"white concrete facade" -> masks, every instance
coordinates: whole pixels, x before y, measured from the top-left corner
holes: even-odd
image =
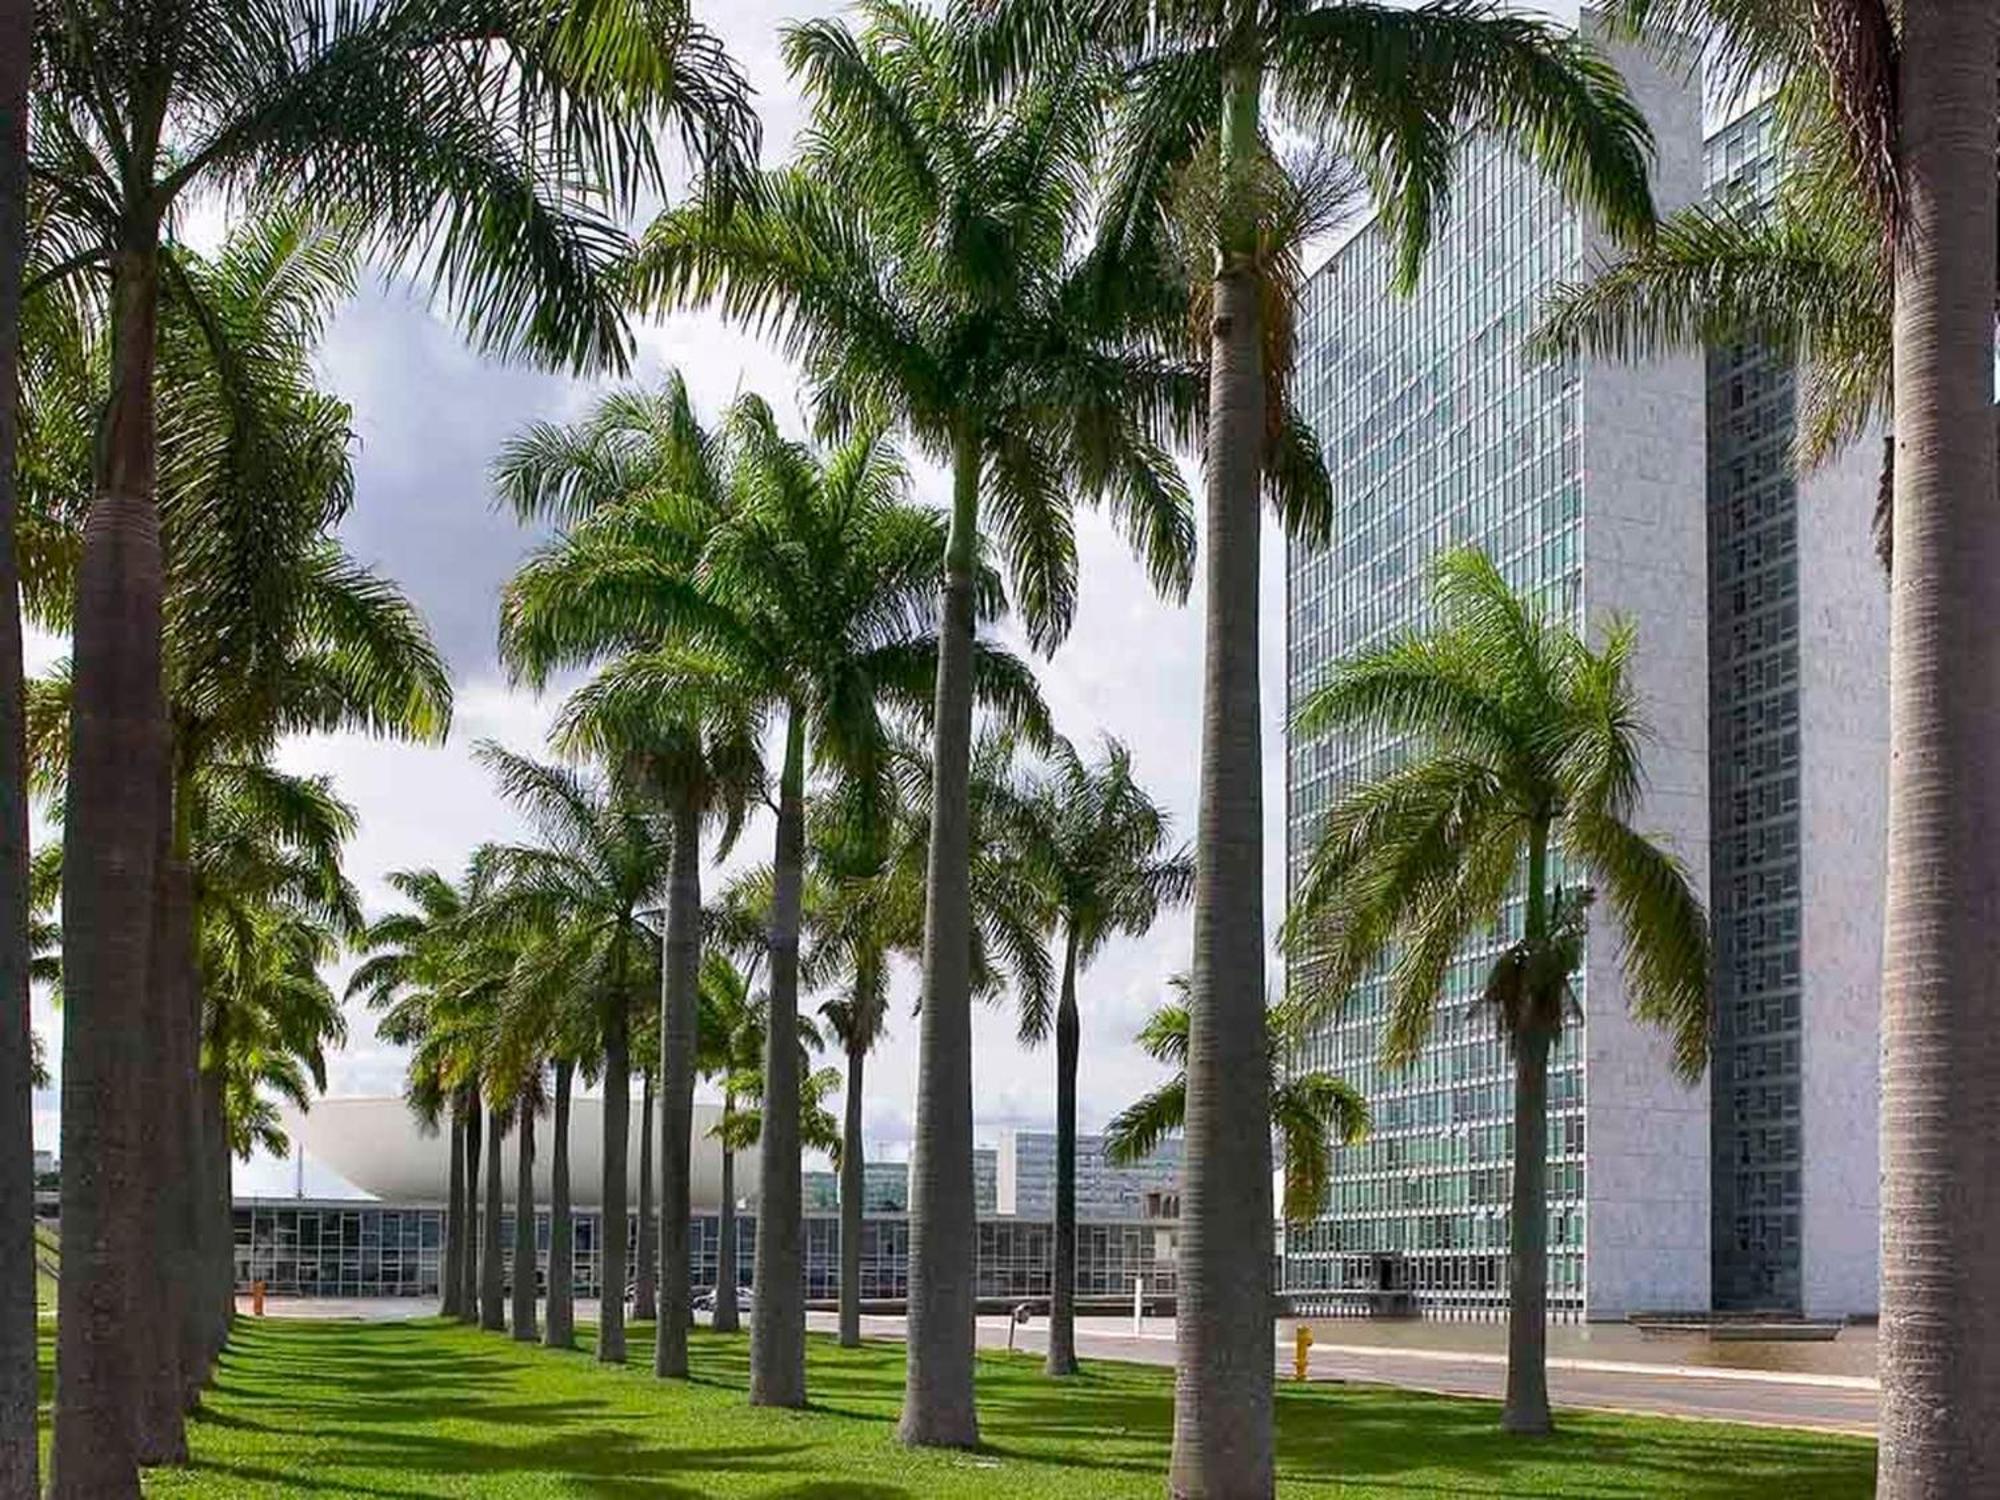
[[[1640,365],[1588,360],[1582,368],[1583,578],[1585,619],[1595,632],[1612,616],[1628,618],[1638,630],[1634,674],[1649,737],[1644,747],[1645,791],[1636,826],[1669,846],[1705,893],[1710,824],[1706,578],[1705,372],[1699,356],[1681,356]],[[1614,1318],[1643,1309],[1708,1307],[1710,1277],[1710,1110],[1707,1091],[1676,1078],[1667,1039],[1630,1018],[1619,960],[1623,938],[1608,907],[1600,902],[1592,911],[1585,975],[1586,1318]],[[1685,71],[1627,46],[1612,53],[1652,127],[1657,147],[1653,191],[1662,214],[1700,197],[1704,182],[1699,85]],[[1608,249],[1600,234],[1585,228],[1586,266]]]
[[[1809,1317],[1873,1314],[1878,1306],[1879,1230],[1879,1000],[1882,963],[1888,763],[1888,586],[1870,540],[1884,445],[1876,436],[1856,443],[1822,471],[1800,478],[1798,502],[1801,815],[1801,1112],[1802,1126],[1801,1239],[1803,1310]]]

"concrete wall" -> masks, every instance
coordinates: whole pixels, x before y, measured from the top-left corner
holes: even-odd
[[[1808,1316],[1872,1315],[1878,1306],[1878,1213],[1879,995],[1882,960],[1888,755],[1888,588],[1872,544],[1870,524],[1877,497],[1883,443],[1877,436],[1855,444],[1827,469],[1800,479],[1798,504],[1801,841],[1802,1288]]]
[[[1643,364],[1587,362],[1582,370],[1583,568],[1586,616],[1595,630],[1612,613],[1631,617],[1638,629],[1635,676],[1651,737],[1645,747],[1646,791],[1636,826],[1668,844],[1705,888],[1709,833],[1706,584],[1705,374],[1702,359],[1690,356]],[[1586,968],[1587,1317],[1604,1318],[1646,1308],[1707,1308],[1710,1288],[1709,1101],[1705,1087],[1690,1088],[1673,1074],[1667,1040],[1630,1019],[1618,958],[1622,937],[1607,906],[1595,910]],[[1653,127],[1658,151],[1654,194],[1662,212],[1686,204],[1704,189],[1701,98],[1685,69],[1622,46],[1613,53]],[[1585,265],[1606,247],[1595,231],[1585,231]]]

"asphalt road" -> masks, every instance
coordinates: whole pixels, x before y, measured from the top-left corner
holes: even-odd
[[[1868,1434],[1875,1431],[1878,1391],[1875,1380],[1858,1376],[1764,1372],[1610,1360],[1551,1358],[1549,1375],[1552,1400],[1557,1406]],[[1356,1344],[1319,1343],[1310,1351],[1310,1379],[1380,1384],[1454,1395],[1498,1399],[1504,1392],[1505,1356],[1481,1351],[1388,1348]],[[1175,1354],[1170,1321],[1155,1320],[1135,1335],[1126,1319],[1083,1319],[1078,1325],[1079,1355],[1169,1365]],[[1038,1319],[1013,1330],[1015,1348],[1037,1352],[1045,1348],[1046,1322]],[[887,1316],[863,1318],[865,1337],[901,1338],[904,1320]],[[982,1347],[1006,1347],[1008,1319],[981,1318],[978,1333]],[[1292,1377],[1290,1329],[1282,1326],[1283,1342],[1274,1340],[1274,1364],[1283,1380]],[[833,1314],[811,1313],[812,1327],[832,1332]]]

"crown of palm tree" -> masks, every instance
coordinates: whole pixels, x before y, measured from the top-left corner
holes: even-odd
[[[1300,1223],[1314,1219],[1323,1209],[1331,1183],[1334,1145],[1354,1145],[1365,1139],[1371,1127],[1369,1108],[1360,1093],[1336,1075],[1320,1070],[1295,1070],[1282,1067],[1292,1035],[1292,1016],[1281,1008],[1270,1008],[1266,1020],[1272,1083],[1271,1112],[1272,1128],[1282,1150],[1285,1189],[1282,1211],[1287,1222]],[[1190,1032],[1187,976],[1181,973],[1170,980],[1177,997],[1154,1011],[1136,1037],[1141,1047],[1156,1061],[1174,1070],[1171,1078],[1120,1112],[1105,1128],[1105,1153],[1112,1162],[1129,1165],[1142,1161],[1186,1125],[1187,1071]]]
[[[1645,735],[1628,669],[1636,637],[1630,622],[1614,621],[1596,651],[1534,601],[1515,593],[1484,554],[1460,550],[1439,560],[1436,595],[1439,623],[1342,662],[1300,704],[1293,727],[1304,738],[1340,731],[1410,738],[1404,764],[1348,791],[1325,817],[1287,919],[1285,941],[1294,959],[1294,1001],[1320,1013],[1343,1006],[1378,959],[1394,951],[1383,1056],[1392,1067],[1412,1062],[1428,1036],[1448,972],[1472,939],[1499,928],[1525,859],[1531,870],[1551,845],[1607,902],[1623,930],[1622,960],[1632,1012],[1668,1032],[1682,1076],[1699,1077],[1709,1054],[1707,919],[1679,861],[1631,826],[1642,788],[1640,746]],[[1485,992],[1512,1036],[1527,1018],[1553,1029],[1563,1020],[1558,995],[1580,951],[1583,892],[1560,896],[1542,913],[1531,890],[1527,933],[1500,957]]]
[[[1112,78],[1088,59],[995,102],[978,93],[963,25],[901,4],[865,3],[859,33],[831,21],[786,28],[785,59],[812,102],[793,165],[760,175],[721,212],[713,202],[665,214],[649,229],[635,266],[634,289],[646,306],[715,302],[730,316],[774,335],[807,372],[826,429],[899,425],[939,460],[978,453],[993,528],[1009,566],[1015,601],[1036,644],[1051,645],[1066,633],[1075,607],[1076,561],[1070,518],[1073,492],[1102,497],[1164,592],[1183,597],[1191,580],[1193,530],[1190,500],[1164,445],[1193,435],[1203,391],[1197,370],[1180,353],[1180,329],[1147,328],[1118,294],[1120,278],[1075,250],[1091,209],[1090,155],[1104,123]]]

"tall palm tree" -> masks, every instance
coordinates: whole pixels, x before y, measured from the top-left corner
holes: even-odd
[[[718,1264],[711,1326],[718,1332],[735,1333],[739,1329],[738,1264],[734,1167],[738,1136],[733,1121],[739,1103],[735,1085],[755,1075],[764,1051],[759,1002],[752,993],[750,974],[721,949],[711,948],[703,956],[700,980],[697,1070],[703,1076],[719,1080],[723,1091],[723,1112],[714,1133],[721,1149],[718,1219]]]
[[[1980,1019],[1993,996],[1995,871],[1987,854],[2000,795],[1980,742],[2000,705],[1995,642],[1976,601],[2000,544],[2000,444],[1992,398],[2000,195],[1993,166],[2000,127],[1993,57],[2000,17],[1978,0],[1859,1],[1837,6],[1763,7],[1726,0],[1618,0],[1611,13],[1631,26],[1705,35],[1729,82],[1753,75],[1777,79],[1787,142],[1851,224],[1858,208],[1880,231],[1879,252],[1858,262],[1887,268],[1891,295],[1864,292],[1849,309],[1817,301],[1816,318],[1868,318],[1875,332],[1872,357],[1847,366],[1876,383],[1887,368],[1895,422],[1890,647],[1891,761],[1882,1022],[1882,1427],[1877,1488],[1884,1497],[1977,1493],[2000,1468],[2000,1369],[1975,1353],[2000,1339],[2000,1307],[1987,1293],[2000,1208],[1981,1185],[1996,1143],[1977,1105],[2000,1066]]]
[[[926,615],[943,574],[943,518],[906,500],[907,475],[897,453],[871,429],[820,458],[806,445],[783,438],[763,401],[745,396],[729,414],[725,512],[690,553],[685,542],[690,497],[668,492],[596,512],[532,559],[508,588],[505,628],[541,659],[591,660],[618,653],[601,675],[624,694],[684,703],[709,693],[745,706],[753,721],[783,715],[768,953],[771,1033],[785,1037],[796,1017],[808,767],[838,768],[871,783],[887,777],[889,741],[885,713],[913,719],[926,712],[939,649]],[[767,1049],[757,1264],[760,1312],[753,1327],[751,1398],[755,1404],[798,1406],[805,1398],[802,1216],[795,1050],[772,1042]],[[972,651],[977,691],[1016,716],[1038,719],[1039,697],[1019,660],[988,642]],[[991,620],[1002,604],[997,578],[980,570],[978,614]]]
[[[807,983],[816,989],[835,987],[836,992],[819,1010],[844,1056],[843,1113],[838,1156],[840,1220],[839,1241],[838,1335],[842,1347],[860,1346],[860,1279],[865,1157],[863,1122],[866,1059],[886,1030],[890,956],[895,950],[913,948],[921,930],[921,887],[895,881],[895,869],[879,850],[852,850],[823,835],[816,839],[815,857],[826,893],[814,914],[816,933],[803,965]]]
[[[470,1095],[460,1080],[461,1068],[445,1049],[428,1046],[447,1023],[450,948],[466,909],[466,891],[436,870],[391,870],[387,881],[414,910],[391,911],[370,923],[355,946],[367,955],[348,977],[347,1000],[366,1000],[371,1009],[385,1012],[375,1029],[385,1042],[412,1049],[407,1096],[420,1123],[433,1130],[448,1111],[452,1145],[444,1221],[444,1267],[440,1273],[440,1317],[461,1318],[466,1312],[464,1261],[472,1232],[466,1213]]]
[[[43,85],[30,142],[52,272],[105,293],[117,329],[99,487],[79,573],[75,644],[78,697],[64,910],[71,934],[64,1084],[72,1121],[64,1152],[72,1199],[63,1218],[75,1252],[63,1281],[65,1362],[51,1471],[58,1496],[136,1494],[130,1363],[117,1330],[146,1256],[135,1191],[147,1176],[141,1036],[148,992],[154,878],[168,819],[166,713],[160,678],[162,562],[158,530],[154,360],[161,289],[174,273],[163,248],[173,214],[205,195],[245,189],[302,196],[354,220],[394,262],[424,269],[485,347],[585,365],[620,363],[627,340],[611,269],[622,258],[618,216],[665,181],[655,133],[664,125],[709,157],[733,151],[753,132],[740,79],[683,5],[589,7],[404,0],[360,9],[298,0],[253,13],[230,3],[168,4],[145,0],[49,15],[37,38]]]
[[[412,908],[385,914],[369,925],[355,946],[368,956],[354,969],[346,989],[347,1000],[361,999],[384,1014],[376,1029],[383,1040],[412,1049],[407,1096],[422,1125],[435,1129],[448,1111],[451,1146],[441,1288],[441,1316],[463,1318],[467,1313],[464,1261],[471,1245],[467,1175],[477,1175],[477,1163],[470,1159],[469,1118],[476,1108],[465,1082],[463,1061],[440,1043],[448,1026],[453,958],[471,892],[433,869],[391,871],[387,880]]]
[[[478,757],[495,775],[504,796],[521,807],[542,842],[497,846],[488,851],[495,883],[482,909],[490,922],[520,931],[549,933],[574,982],[595,998],[603,1065],[602,1293],[597,1358],[605,1363],[624,1363],[628,1227],[627,1199],[632,1019],[653,996],[659,937],[648,920],[667,870],[671,836],[657,812],[622,773],[600,778],[528,759],[487,741],[479,747]]]
[[[0,1167],[0,1493],[37,1494],[40,1486],[36,1413],[38,1394],[32,1135],[33,1043],[29,1020],[29,828],[24,717],[25,678],[17,552],[17,435],[22,282],[26,260],[27,130],[33,7],[29,0],[0,2],[0,1137],[17,1143]]]
[[[663,697],[654,684],[631,681],[614,666],[575,693],[558,723],[557,744],[564,751],[627,766],[667,807],[673,833],[663,934],[659,1072],[661,1091],[661,1185],[659,1234],[663,1311],[655,1344],[655,1374],[682,1377],[688,1373],[687,1342],[691,1308],[690,1173],[701,938],[701,841],[705,823],[721,821],[720,854],[731,848],[764,775],[754,718],[745,704],[714,690]],[[496,488],[520,518],[575,522],[619,504],[657,496],[680,496],[679,525],[654,540],[684,562],[695,556],[727,509],[722,442],[696,418],[683,378],[671,372],[657,392],[621,392],[605,399],[574,427],[537,426],[511,442],[495,467]],[[514,671],[540,688],[568,648],[520,627],[512,614],[503,619],[502,653]]]
[[[1270,1112],[1284,1183],[1281,1215],[1287,1223],[1306,1223],[1322,1211],[1332,1179],[1332,1146],[1359,1144],[1370,1132],[1370,1114],[1365,1099],[1349,1083],[1328,1071],[1286,1069],[1283,1061],[1293,1038],[1292,1017],[1280,1008],[1267,1008],[1267,1044],[1272,1076]],[[1105,1129],[1106,1156],[1116,1164],[1133,1165],[1153,1154],[1166,1139],[1185,1129],[1187,1098],[1186,1070],[1191,1022],[1188,1004],[1188,976],[1179,973],[1171,980],[1177,998],[1153,1011],[1136,1039],[1149,1056],[1173,1069],[1173,1076],[1119,1113]]]
[[[1184,849],[1171,846],[1171,819],[1134,779],[1128,748],[1111,739],[1095,762],[1087,764],[1068,741],[1057,741],[1043,770],[1022,789],[1012,830],[1051,935],[1061,948],[1060,984],[1053,1016],[1044,990],[1024,992],[1019,1031],[1023,1044],[1037,1045],[1056,1033],[1057,1147],[1053,1266],[1046,1369],[1054,1377],[1077,1373],[1074,1333],[1076,1222],[1077,1082],[1081,1033],[1077,988],[1079,975],[1115,936],[1143,937],[1164,908],[1185,902],[1193,893],[1193,857]]]
[[[978,1440],[972,1385],[974,1212],[970,1022],[969,778],[982,525],[993,527],[1033,643],[1051,647],[1067,633],[1077,593],[1071,505],[1078,494],[1104,499],[1165,593],[1184,596],[1193,570],[1190,501],[1163,444],[1192,430],[1200,382],[1160,331],[1129,316],[1128,273],[1112,240],[1091,257],[1077,247],[1090,207],[1088,163],[1108,102],[1108,76],[1080,53],[997,103],[972,87],[968,28],[954,18],[878,0],[862,5],[859,33],[833,21],[794,25],[784,32],[785,59],[810,100],[811,120],[792,165],[764,176],[723,213],[709,205],[666,214],[649,231],[635,271],[639,296],[652,307],[713,303],[743,322],[772,328],[809,373],[822,422],[897,423],[952,472],[933,722],[935,791],[921,1014],[917,1139],[913,1168],[908,1369],[902,1435],[909,1443],[969,1445]]]
[[[201,1186],[203,1110],[196,1055],[200,1002],[190,865],[197,778],[213,760],[264,757],[282,734],[352,728],[423,738],[440,734],[449,717],[450,683],[420,618],[390,583],[357,565],[329,535],[352,502],[347,408],[315,388],[311,354],[326,315],[351,284],[353,255],[341,237],[294,212],[275,212],[240,223],[215,257],[172,249],[173,285],[162,301],[156,376],[159,427],[169,455],[158,484],[161,531],[170,565],[165,579],[163,657],[169,711],[172,821],[157,869],[157,1002],[146,1007],[154,1147],[173,1165],[141,1198],[152,1219],[146,1290],[129,1313],[127,1337],[141,1358],[139,1455],[166,1460],[183,1452],[180,1405],[202,1383],[222,1306],[190,1295]],[[112,330],[96,308],[45,288],[36,294],[26,402],[29,512],[36,541],[26,578],[35,616],[49,629],[73,628],[72,561],[83,553],[97,461],[93,432]]]
[[[1265,1079],[1260,710],[1257,645],[1260,498],[1271,494],[1309,534],[1326,522],[1325,478],[1313,440],[1282,425],[1299,271],[1299,192],[1272,155],[1268,138],[1280,126],[1301,127],[1363,164],[1406,283],[1414,280],[1435,221],[1445,209],[1460,136],[1469,124],[1514,141],[1617,229],[1641,231],[1651,224],[1646,127],[1614,71],[1573,34],[1533,19],[1444,0],[1408,8],[1357,0],[1232,0],[1162,9],[1143,0],[989,0],[984,55],[1000,80],[1074,52],[1079,32],[1116,57],[1129,84],[1106,200],[1108,220],[1136,256],[1177,257],[1197,282],[1194,303],[1206,345],[1206,650],[1189,1076],[1188,1164],[1183,1207],[1174,1449],[1168,1485],[1178,1497],[1267,1496],[1272,1492],[1268,1090]]]
[[[1707,919],[1679,861],[1630,826],[1642,786],[1640,714],[1628,670],[1636,635],[1629,623],[1614,621],[1598,651],[1536,601],[1514,593],[1485,554],[1461,550],[1438,563],[1435,625],[1344,661],[1300,703],[1295,730],[1306,737],[1335,732],[1409,737],[1409,761],[1346,792],[1321,825],[1287,925],[1302,1003],[1322,1013],[1343,1005],[1381,957],[1394,949],[1382,1049],[1386,1066],[1409,1066],[1429,1038],[1449,971],[1471,942],[1500,935],[1481,998],[1514,1054],[1515,1088],[1509,1271],[1509,1365],[1503,1427],[1534,1435],[1551,1430],[1546,1383],[1547,1063],[1572,1007],[1571,978],[1582,957],[1588,907],[1602,894],[1622,928],[1621,956],[1632,1014],[1669,1034],[1677,1073],[1693,1083],[1706,1067],[1709,1039]],[[1525,899],[1518,933],[1505,913],[1525,867]]]

